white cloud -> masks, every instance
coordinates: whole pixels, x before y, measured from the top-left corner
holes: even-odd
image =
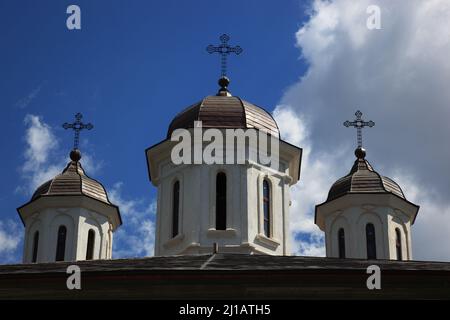
[[[109,192],[109,197],[112,202],[119,206],[122,215],[123,225],[117,231],[114,236],[114,241],[113,256],[116,258],[146,256],[154,256],[154,244],[155,232],[154,217],[156,210],[156,201],[149,202],[142,199],[131,199],[124,197],[122,187],[124,183],[117,182]]]
[[[433,188],[424,188],[414,175],[410,175],[406,172],[398,170],[392,177],[401,185],[409,200],[420,205],[419,215],[416,222],[413,226],[413,236],[412,240],[413,254],[413,258],[417,260],[427,260],[450,261],[450,245],[448,245],[450,238],[450,203],[440,201],[437,190]]]
[[[17,250],[20,243],[22,239],[22,229],[15,221],[9,220],[4,221],[0,220],[0,263],[5,263],[16,262],[19,258],[17,255]]]
[[[39,116],[28,114],[24,120],[25,124],[27,127],[25,135],[26,148],[24,154],[25,160],[21,168],[22,179],[24,183],[17,188],[17,190],[29,194],[33,192],[39,185],[58,174],[62,170],[61,163],[59,165],[54,163],[51,158],[58,148],[58,141],[51,128]]]
[[[26,126],[25,139],[26,146],[24,153],[25,160],[20,169],[22,177],[22,184],[15,189],[26,194],[30,194],[34,192],[38,186],[59,174],[60,174],[70,160],[63,152],[58,139],[55,135],[53,129],[40,117],[36,115],[26,114],[24,121]],[[83,152],[83,156],[81,162],[87,174],[91,175],[97,173],[101,168],[103,163],[100,161],[95,161],[90,154]]]
[[[26,133],[26,141],[29,147],[26,151],[27,161],[27,167],[37,164],[39,165],[45,163],[47,160],[49,152],[57,147],[58,144],[56,138],[51,131],[50,127],[42,121],[39,117],[34,115],[28,114],[25,118],[25,124],[29,126]]]
[[[292,202],[290,218],[292,253],[300,255],[306,255],[321,256],[325,255],[324,238],[322,231],[314,224],[314,206],[323,201],[326,197],[328,192],[328,188],[338,177],[333,169],[337,166],[339,161],[341,161],[344,154],[342,150],[335,148],[331,150],[316,154],[314,158],[310,157],[313,149],[313,145],[308,134],[310,130],[306,124],[305,117],[300,114],[295,112],[292,108],[286,105],[281,105],[276,108],[273,114],[280,128],[283,139],[288,142],[303,147],[301,178],[300,182],[291,188],[291,196]]]
[[[25,136],[26,147],[24,152],[25,160],[21,167],[22,183],[17,189],[28,194],[34,192],[39,185],[61,173],[69,161],[68,157],[61,149],[53,130],[41,117],[29,114],[25,118],[26,131]],[[111,201],[119,207],[124,223],[115,234],[114,249],[114,257],[152,256],[154,252],[154,224],[152,219],[156,209],[156,202],[147,203],[146,201],[126,198],[123,194],[122,183],[116,183],[108,194]],[[89,153],[83,152],[81,163],[87,174],[92,176],[102,168],[103,162],[93,158]],[[0,249],[0,254],[3,248],[9,252],[17,248],[17,238],[8,234],[0,228],[0,245],[4,244]],[[83,139],[83,148],[90,148],[89,143]]]
[[[368,119],[376,121],[375,128],[365,130],[363,143],[368,150],[368,158],[379,173],[396,178],[404,189],[407,197],[422,206],[413,229],[413,252],[416,259],[450,260],[450,244],[448,236],[450,179],[450,148],[445,148],[450,132],[450,127],[446,123],[450,117],[450,91],[446,88],[450,82],[450,36],[450,2],[443,0],[423,1],[419,0],[403,1],[342,0],[328,1],[315,0],[312,5],[310,18],[296,33],[297,45],[301,49],[302,57],[309,65],[307,72],[287,90],[275,112],[283,135],[296,141],[304,149],[303,180],[298,187],[293,187],[293,199],[299,202],[293,206],[293,229],[297,232],[308,232],[315,237],[318,233],[312,223],[312,206],[325,200],[326,194],[334,179],[344,175],[349,171],[354,159],[353,153],[355,132],[342,126],[342,122],[352,118],[356,109],[360,109]],[[369,30],[366,26],[367,15],[366,8],[374,4],[381,8],[381,30]],[[313,252],[319,241],[296,241],[298,253]]]

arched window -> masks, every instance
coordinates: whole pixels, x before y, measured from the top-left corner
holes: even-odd
[[[90,229],[88,233],[87,249],[86,254],[86,260],[92,260],[93,258],[94,253],[95,237],[95,231],[92,229]]]
[[[396,234],[396,252],[397,260],[402,260],[402,248],[401,237],[401,233],[399,229],[400,228],[396,228],[395,230]]]
[[[263,185],[263,203],[264,223],[264,235],[267,237],[271,237],[271,229],[270,210],[270,201],[271,203],[270,194],[270,187],[269,182],[265,179],[264,178]]]
[[[180,190],[180,185],[179,181],[176,181],[173,186],[173,199],[172,206],[173,204],[172,213],[172,237],[174,237],[178,235],[179,231],[179,220]]]
[[[32,264],[33,263],[37,262],[38,249],[39,241],[39,231],[37,231],[34,233],[33,242],[32,260]]]
[[[345,244],[345,232],[343,228],[340,228],[338,232],[338,240],[339,254],[339,258],[344,258],[346,257]]]
[[[375,228],[373,224],[369,222],[366,226],[366,237],[367,255],[367,259],[376,259],[376,245],[375,232]]]
[[[226,215],[227,211],[226,204],[226,194],[227,184],[226,177],[225,173],[221,172],[217,174],[216,181],[216,230],[226,230]]]
[[[66,237],[67,231],[66,227],[62,225],[62,226],[59,227],[57,237],[56,257],[55,261],[64,261],[65,255],[65,251]]]

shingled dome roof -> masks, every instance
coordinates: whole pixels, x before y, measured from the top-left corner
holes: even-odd
[[[402,190],[399,185],[390,178],[382,176],[376,172],[365,158],[365,152],[363,148],[359,148],[354,152],[357,157],[353,166],[348,174],[335,182],[330,189],[327,200],[330,201],[350,193],[391,193],[401,198],[406,200]]]
[[[77,195],[83,195],[98,200],[107,204],[111,205],[105,189],[102,184],[86,175],[79,161],[80,156],[72,151],[71,156],[72,160],[65,168],[62,173],[38,187],[32,197],[32,201],[40,197],[45,196]]]
[[[279,138],[280,134],[277,124],[271,115],[263,109],[255,105],[236,97],[232,96],[226,88],[230,81],[226,78],[220,78],[219,83],[222,87],[216,96],[208,96],[199,102],[187,108],[174,117],[168,129],[167,137],[170,138],[174,130],[181,128],[187,129],[194,128],[194,121],[202,121],[202,128],[237,128],[248,129],[252,128],[261,130]]]

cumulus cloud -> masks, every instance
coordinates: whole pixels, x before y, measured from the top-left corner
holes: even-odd
[[[330,186],[338,177],[334,169],[344,156],[343,150],[334,147],[330,150],[321,152],[316,152],[315,157],[311,157],[313,149],[313,143],[309,135],[310,129],[304,117],[289,106],[285,105],[280,105],[274,111],[273,115],[281,130],[282,138],[289,143],[303,147],[301,178],[300,182],[291,188],[291,197],[292,201],[290,219],[292,253],[298,255],[325,256],[324,237],[322,232],[314,223],[314,206],[325,199],[328,191],[327,186]]]
[[[16,189],[30,195],[41,184],[62,172],[69,160],[65,154],[66,148],[61,148],[53,128],[44,121],[40,116],[30,114],[25,117],[24,122],[26,126],[25,139],[24,161],[20,168],[22,184]],[[123,183],[119,182],[115,184],[108,194],[113,203],[119,206],[124,223],[115,234],[114,249],[114,257],[150,256],[154,254],[154,215],[157,203],[125,197],[122,188]],[[19,228],[2,228],[5,224],[0,221],[0,259],[2,252],[10,254],[17,249],[19,238],[12,230],[19,230]],[[103,161],[96,159],[90,154],[83,151],[82,164],[87,174],[92,176],[102,168]],[[83,140],[83,149],[89,148],[88,141]]]
[[[144,199],[135,199],[124,196],[123,188],[123,183],[118,181],[109,192],[109,197],[112,202],[119,206],[122,215],[123,225],[117,231],[114,236],[113,254],[114,258],[134,257],[145,256],[154,256],[154,246],[155,228],[154,221],[156,209],[156,201],[149,202]]]
[[[42,117],[36,115],[28,114],[24,118],[24,123],[26,127],[25,140],[24,162],[20,168],[22,184],[15,189],[26,194],[30,194],[35,191],[38,186],[62,172],[69,160],[67,156],[63,151],[52,127],[45,122]],[[100,170],[102,166],[102,161],[95,161],[90,154],[83,152],[83,157],[82,161],[83,167],[89,174],[94,174]]]
[[[345,0],[325,1],[317,0],[312,3],[309,20],[296,32],[296,43],[301,51],[301,57],[309,66],[307,72],[287,90],[275,112],[282,115],[290,112],[295,113],[301,123],[301,132],[292,123],[293,119],[280,124],[282,133],[293,136],[306,136],[298,140],[307,152],[302,170],[304,186],[294,188],[294,197],[298,196],[299,208],[294,208],[294,230],[316,234],[313,227],[305,227],[310,223],[295,221],[312,215],[313,205],[323,201],[333,179],[346,174],[350,168],[354,158],[352,150],[355,145],[355,133],[343,127],[342,122],[353,117],[355,110],[360,109],[367,118],[376,122],[376,126],[364,133],[364,145],[368,151],[368,158],[377,170],[385,175],[395,177],[404,189],[407,197],[422,206],[413,232],[413,251],[417,259],[427,259],[450,260],[450,247],[445,226],[450,224],[448,195],[450,191],[450,148],[444,148],[450,135],[450,127],[446,123],[450,117],[450,92],[446,87],[450,81],[450,37],[450,2],[443,0],[424,1],[410,0],[407,5],[402,1]],[[369,15],[365,12],[369,5],[378,5],[381,10],[381,29],[370,30],[365,26]],[[415,195],[411,190],[411,183],[417,189]],[[296,241],[304,245],[307,241]]]
[[[58,141],[56,137],[53,133],[51,127],[44,122],[39,116],[29,114],[25,117],[24,122],[27,128],[25,134],[25,139],[26,145],[24,154],[25,160],[21,168],[22,177],[25,183],[19,189],[29,193],[33,192],[39,185],[56,175],[61,171],[61,164],[56,164],[51,158],[58,148]]]
[[[17,250],[22,239],[22,230],[18,223],[11,220],[6,220],[4,221],[0,220],[0,263],[4,264],[5,263],[17,262],[19,259],[18,255]]]
[[[432,187],[428,188],[421,185],[416,176],[398,169],[392,176],[402,187],[409,200],[420,205],[419,215],[417,221],[412,230],[413,259],[418,260],[426,260],[449,261],[450,257],[449,234],[450,236],[450,202],[443,202],[439,200],[440,196],[436,189]]]

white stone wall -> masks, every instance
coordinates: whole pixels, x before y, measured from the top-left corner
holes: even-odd
[[[323,215],[326,247],[326,255],[329,257],[338,257],[339,253],[338,232],[341,227],[345,232],[345,244],[346,258],[354,258],[367,259],[366,234],[366,224],[371,223],[375,226],[376,249],[377,259],[397,259],[396,250],[396,236],[395,229],[398,227],[401,233],[402,253],[402,260],[412,260],[411,247],[411,238],[410,234],[411,224],[411,215],[397,208],[381,203],[376,206],[376,201],[366,202],[371,204],[354,204],[350,198],[347,200],[340,200],[339,205],[329,208],[322,208],[321,214]]]
[[[57,236],[59,227],[63,224],[67,229],[65,255],[64,261],[86,260],[86,256],[88,233],[91,228],[95,231],[94,254],[93,259],[107,259],[111,258],[112,244],[112,232],[110,224],[105,216],[96,212],[82,208],[47,208],[28,217],[25,221],[25,233],[23,263],[30,263],[32,261],[34,233],[39,230],[39,236],[37,262],[51,262],[55,261],[56,256]]]
[[[289,180],[284,172],[274,172],[255,164],[231,165],[188,165],[174,166],[168,161],[160,165],[160,183],[158,187],[158,203],[156,225],[155,255],[194,254],[212,252],[214,243],[218,243],[220,252],[258,253],[283,255],[289,253],[287,243],[289,243],[288,217],[289,205]],[[216,175],[220,172],[225,172],[227,179],[227,230],[215,230]],[[262,183],[264,179],[269,180],[271,187],[271,207],[272,235],[270,239],[263,235]],[[172,220],[173,186],[177,179],[180,184],[179,234],[172,239]]]
[[[249,156],[256,151],[252,146],[245,155],[245,162],[234,164],[184,164],[174,165],[171,160],[171,152],[176,142],[166,140],[146,150],[147,162],[152,184],[158,189],[156,222],[155,255],[159,256],[166,255],[212,253],[214,242],[218,244],[220,252],[285,255],[290,254],[289,224],[290,186],[298,182],[302,150],[279,140],[279,156],[278,160],[279,166],[274,169],[256,162],[256,158]],[[216,230],[216,177],[219,172],[225,172],[227,179],[227,223],[226,230]],[[264,236],[263,219],[263,182],[266,178],[271,184],[271,238]],[[179,233],[176,237],[172,237],[173,187],[177,179],[180,183]],[[235,148],[234,155],[238,154]]]

